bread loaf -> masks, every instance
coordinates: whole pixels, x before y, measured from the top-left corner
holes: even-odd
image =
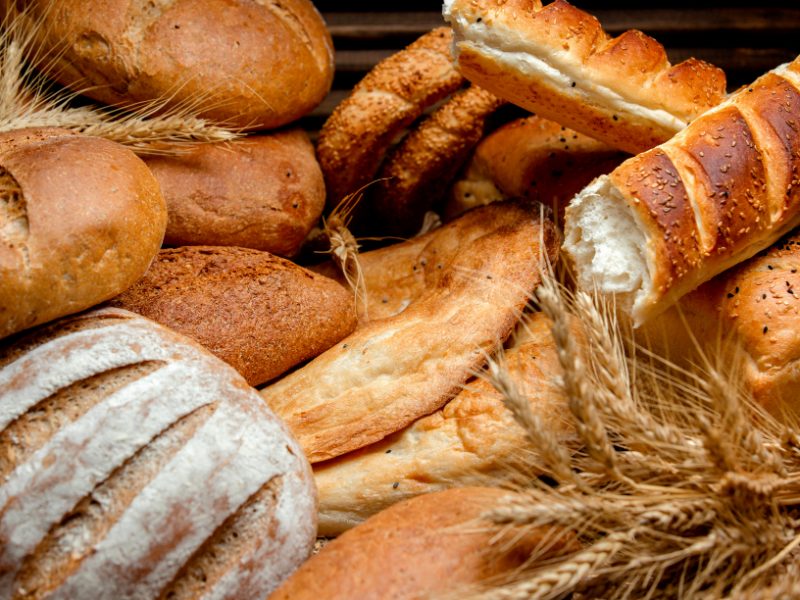
[[[291,367],[324,351],[350,333],[357,326],[353,295],[340,284],[268,253],[244,248],[192,246],[162,250],[144,277],[128,290],[111,301],[112,305],[141,314],[192,338],[238,370],[253,385],[261,384],[281,374]]]
[[[479,522],[480,517],[503,501],[511,493],[499,489],[474,487],[450,490],[422,496],[397,504],[331,542],[307,562],[271,596],[269,600],[351,600],[406,600],[437,597],[464,597],[478,585],[514,573],[540,544],[544,544],[539,559],[546,560],[577,547],[573,535],[548,529],[511,530],[508,535],[495,537],[495,532]]]
[[[670,65],[663,47],[655,40],[638,31],[630,30],[613,39],[605,33],[597,19],[561,0],[543,6],[541,0],[444,0],[443,15],[454,31],[454,49],[459,69],[465,77],[500,97],[626,152],[641,152],[668,140],[701,113],[719,103],[725,96],[725,77],[722,70],[692,58],[675,66]]]
[[[552,261],[557,240],[553,224],[539,216],[539,208],[501,202],[477,210],[473,217],[484,230],[447,261],[439,259],[434,242],[430,253],[419,261],[427,289],[395,317],[372,321],[303,367],[261,391],[268,404],[285,419],[295,433],[312,463],[325,460],[377,441],[445,404],[484,360],[484,351],[493,352],[512,330],[529,297],[540,281],[539,266],[546,256]],[[443,247],[443,259],[451,255]]]
[[[403,499],[449,488],[500,482],[511,479],[521,471],[513,469],[520,455],[539,450],[532,447],[523,429],[517,424],[498,393],[487,380],[481,378],[468,382],[461,392],[440,410],[418,420],[407,428],[367,447],[315,466],[314,472],[320,500],[319,535],[335,536]],[[562,373],[550,331],[551,322],[539,312],[526,322],[527,341],[505,352],[508,372],[519,388],[528,394],[532,411],[550,431],[559,436],[565,444],[577,445],[566,398],[554,382]]]
[[[165,243],[171,245],[211,245],[248,247],[288,257],[296,254],[310,230],[318,221],[325,203],[324,181],[308,136],[300,129],[291,129],[265,135],[252,136],[231,142],[199,145],[187,152],[174,156],[154,156],[144,158],[160,185],[168,206],[168,218]]]
[[[128,105],[155,100],[173,107],[189,107],[200,116],[229,125],[254,129],[273,128],[294,121],[314,108],[327,94],[333,77],[333,51],[331,38],[321,17],[310,0],[287,0],[280,2],[253,2],[246,0],[162,0],[155,2],[108,0],[98,4],[77,0],[26,0],[27,14],[41,47],[50,52],[49,75],[64,85],[107,104]]]
[[[161,245],[166,225],[166,208],[157,183],[145,164],[129,150],[112,142],[52,129],[27,129],[0,134],[0,337],[88,308],[120,293],[142,276]]]
[[[796,125],[800,109],[800,59],[769,72],[699,118],[669,142],[629,160],[608,175],[600,177],[576,196],[567,210],[564,248],[575,265],[580,286],[590,289],[595,286],[604,295],[615,295],[617,305],[631,314],[636,325],[651,319],[698,285],[764,249],[800,223],[800,128]]]
[[[385,153],[396,136],[422,114],[424,110],[460,87],[464,80],[451,63],[449,47],[452,38],[448,28],[440,27],[424,35],[405,49],[383,60],[354,87],[352,93],[336,107],[320,132],[317,148],[318,157],[324,175],[329,207],[335,206],[347,195],[356,191],[375,177]]]
[[[118,309],[102,309],[61,320],[0,348],[0,597],[34,599],[138,599],[263,598],[308,555],[316,532],[315,491],[309,467],[293,437],[235,371],[179,335],[145,319]]]
[[[538,116],[531,116],[508,123],[483,139],[476,148],[473,157],[464,170],[463,176],[454,183],[444,211],[445,219],[451,219],[471,208],[504,198],[520,197],[540,202],[552,208],[559,224],[563,222],[563,213],[570,199],[598,175],[610,172],[628,156],[605,144]]]

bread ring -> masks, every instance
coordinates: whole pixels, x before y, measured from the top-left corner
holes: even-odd
[[[471,150],[483,137],[487,118],[506,102],[478,86],[472,86],[453,96],[406,137],[401,144],[390,153],[380,170],[379,179],[374,188],[371,206],[375,216],[388,233],[399,235],[407,235],[419,229],[425,212],[445,193],[447,184],[451,181]]]
[[[317,149],[318,158],[324,174],[329,207],[333,207],[346,195],[352,193],[374,178],[384,154],[394,138],[423,113],[425,109],[459,88],[465,81],[453,66],[449,48],[452,38],[449,28],[442,27],[425,34],[402,51],[383,60],[355,86],[351,95],[338,105],[320,131]]]
[[[639,31],[630,30],[613,39],[604,31],[596,18],[562,0],[543,6],[540,0],[446,0],[443,9],[445,18],[453,27],[458,65],[462,73],[473,82],[518,105],[625,151],[639,153],[669,139],[695,117],[724,100],[726,82],[724,72],[709,64],[692,58],[672,67],[661,44]]]

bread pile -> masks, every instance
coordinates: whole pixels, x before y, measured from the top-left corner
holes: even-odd
[[[146,103],[151,112],[179,110],[235,130],[239,139],[176,150],[164,144],[141,156],[113,142],[60,129],[26,129],[0,134],[0,583],[0,598],[265,598],[299,567],[273,597],[387,597],[410,598],[460,590],[516,570],[532,547],[547,546],[544,559],[580,545],[569,533],[510,528],[508,540],[490,539],[480,529],[479,517],[508,493],[481,485],[513,484],[535,448],[508,409],[487,366],[501,359],[506,373],[524,387],[526,414],[557,437],[565,452],[579,452],[551,324],[533,305],[542,274],[565,258],[579,288],[608,296],[654,349],[692,361],[693,340],[677,335],[687,321],[707,340],[719,321],[749,359],[745,381],[761,404],[782,412],[800,387],[795,322],[796,236],[765,250],[800,222],[800,58],[726,98],[723,72],[695,58],[672,66],[659,42],[635,30],[611,39],[595,18],[562,0],[446,0],[443,11],[446,23],[378,64],[330,115],[315,146],[295,122],[325,97],[333,77],[333,48],[325,23],[309,0],[276,3],[229,0],[88,3],[32,0],[5,6],[49,60],[47,76],[121,112]],[[308,251],[314,228],[345,245],[352,271]],[[511,102],[534,113],[498,127],[498,109]],[[360,236],[403,235],[362,251],[346,224]],[[341,536],[304,565],[316,535]],[[397,564],[416,565],[402,577],[389,568]],[[577,324],[569,335],[580,344],[584,333]]]

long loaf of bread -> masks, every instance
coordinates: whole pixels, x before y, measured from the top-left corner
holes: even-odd
[[[800,58],[768,73],[695,121],[670,141],[627,161],[607,176],[601,176],[575,197],[567,210],[564,248],[574,262],[581,287],[597,287],[601,293],[616,296],[618,304],[630,313],[637,325],[655,316],[698,285],[765,248],[800,223]]]

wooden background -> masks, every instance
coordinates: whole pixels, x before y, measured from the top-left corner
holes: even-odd
[[[711,2],[680,0],[622,1],[574,0],[573,4],[597,16],[607,31],[613,35],[632,28],[640,29],[663,43],[673,64],[694,55],[726,70],[730,89],[747,84],[765,71],[795,58],[800,51],[800,0],[776,2],[767,0],[745,8],[738,8],[735,2]],[[405,46],[430,29],[444,24],[441,15],[441,2],[434,0],[385,1],[375,0],[316,0],[315,4],[325,19],[332,34],[336,53],[336,74],[331,94],[314,112],[303,120],[303,126],[313,131],[319,128],[335,106],[375,63]]]

